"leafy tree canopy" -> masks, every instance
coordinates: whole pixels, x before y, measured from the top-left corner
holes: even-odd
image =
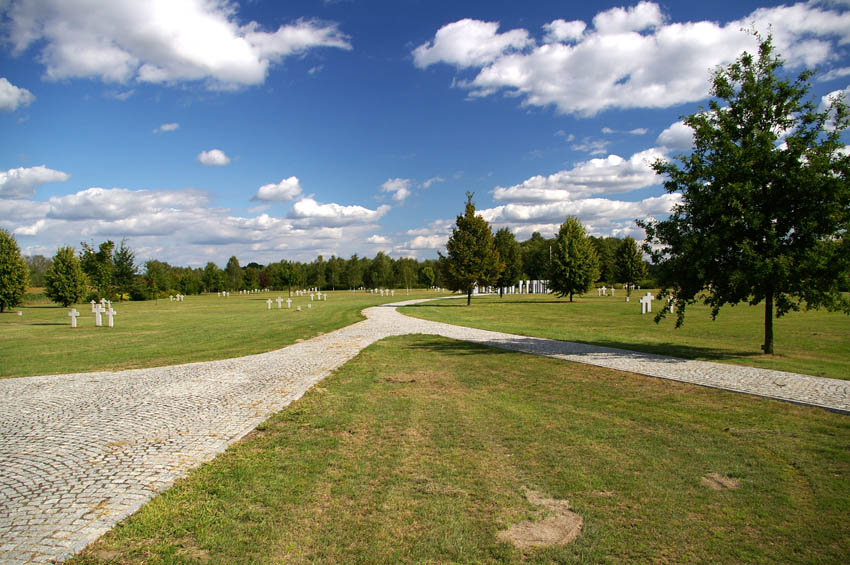
[[[583,294],[589,290],[597,279],[599,274],[599,263],[595,248],[581,223],[576,217],[570,216],[560,227],[553,252],[549,289],[560,297],[568,296],[572,303],[574,294]]]
[[[68,245],[58,249],[52,260],[52,264],[45,274],[46,283],[45,292],[46,296],[54,302],[58,303],[65,307],[81,301],[85,296],[87,284],[86,276],[82,269],[80,261],[75,255],[74,249]]]
[[[0,312],[4,312],[8,308],[18,305],[24,297],[29,286],[29,275],[27,265],[13,236],[6,230],[0,228]]]
[[[638,222],[648,233],[644,248],[659,266],[662,295],[672,295],[676,302],[678,327],[683,322],[687,306],[699,300],[710,306],[715,318],[723,305],[744,302],[765,305],[763,352],[773,353],[773,318],[805,305],[850,311],[850,300],[839,292],[850,273],[850,244],[847,239],[850,228],[850,161],[840,137],[848,125],[848,110],[841,100],[835,99],[821,112],[815,101],[806,99],[812,73],[806,70],[794,81],[781,77],[782,63],[769,37],[760,41],[758,57],[745,52],[736,62],[714,72],[709,109],[687,117],[684,122],[694,130],[694,148],[690,154],[677,156],[677,162],[657,161],[653,169],[666,177],[665,190],[682,195],[668,220]]]
[[[490,226],[482,216],[475,214],[475,207],[472,201],[473,194],[468,192],[464,215],[457,216],[456,225],[446,245],[447,256],[439,254],[445,283],[448,289],[467,292],[467,306],[471,303],[472,291],[476,285],[485,286],[495,285],[504,267],[495,246],[494,238]]]

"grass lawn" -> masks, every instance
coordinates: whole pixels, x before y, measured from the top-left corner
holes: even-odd
[[[850,315],[815,310],[790,313],[774,321],[776,355],[762,355],[760,347],[763,342],[763,305],[752,307],[744,304],[722,309],[716,320],[712,322],[709,308],[701,305],[689,306],[684,325],[676,330],[674,315],[655,325],[653,318],[662,302],[655,301],[653,314],[641,315],[638,300],[645,291],[634,291],[628,304],[619,290],[616,297],[577,296],[574,303],[549,295],[532,295],[474,298],[470,307],[466,307],[466,299],[446,300],[405,307],[399,310],[408,315],[441,322],[523,335],[587,343],[686,358],[725,362],[842,379],[850,379]]]
[[[390,563],[405,562],[712,562],[840,563],[850,552],[850,418],[826,411],[427,336],[403,336],[375,344],[209,464],[200,467],[79,555],[72,563],[123,562]],[[570,545],[521,550],[499,539],[498,532],[526,520],[541,521],[554,511],[529,500],[526,489],[565,501],[584,520],[581,534]]]
[[[117,312],[114,328],[102,327],[95,327],[90,304],[74,305],[79,313],[77,330],[70,327],[69,309],[38,299],[0,316],[0,377],[138,368],[227,358],[269,351],[349,325],[362,319],[361,310],[369,306],[408,298],[404,291],[397,291],[394,298],[360,292],[339,291],[329,293],[328,301],[312,302],[312,310],[306,310],[311,298],[293,296],[292,309],[286,310],[286,304],[279,310],[274,302],[268,311],[266,299],[288,296],[283,291],[249,295],[232,294],[228,299],[215,295],[187,296],[183,302],[155,301],[112,303]],[[434,292],[412,291],[409,298],[435,296]],[[300,304],[302,312],[295,311]]]

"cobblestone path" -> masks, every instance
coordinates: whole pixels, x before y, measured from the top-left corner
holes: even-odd
[[[300,397],[305,391],[371,343],[388,336],[414,333],[433,334],[497,347],[818,406],[850,413],[850,382],[745,367],[684,360],[587,345],[492,332],[420,320],[401,315],[392,307],[383,306],[366,309],[366,321],[272,352],[233,359],[139,370],[0,379],[0,563],[18,563],[60,561],[79,551],[191,469],[212,458],[272,414]]]

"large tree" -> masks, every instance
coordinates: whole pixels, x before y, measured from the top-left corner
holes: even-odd
[[[100,244],[97,251],[87,243],[81,242],[82,250],[80,261],[83,270],[87,275],[89,283],[95,288],[98,298],[111,298],[113,290],[113,282],[114,266],[113,257],[114,241],[108,240]]]
[[[471,297],[474,287],[495,285],[504,267],[499,257],[490,225],[482,216],[475,214],[475,206],[472,201],[473,193],[467,192],[467,201],[464,214],[457,216],[456,225],[446,245],[447,255],[439,254],[444,282],[449,290],[461,291],[467,293],[467,305],[471,305]]]
[[[126,239],[122,239],[119,246],[113,253],[113,282],[119,294],[120,300],[123,301],[123,295],[130,292],[134,285],[138,269],[135,263],[135,252],[130,249],[126,244]]]
[[[568,296],[572,303],[574,294],[583,294],[589,290],[597,279],[599,274],[599,264],[594,245],[586,234],[585,229],[577,218],[570,216],[561,226],[557,235],[552,258],[551,277],[549,285],[550,290],[560,297]]]
[[[812,72],[804,71],[794,82],[782,76],[782,61],[769,38],[760,40],[758,57],[745,53],[736,62],[714,72],[709,109],[686,117],[685,122],[695,133],[692,153],[676,157],[677,163],[658,160],[653,168],[667,179],[664,184],[668,192],[682,195],[668,220],[639,222],[648,234],[644,248],[660,267],[661,296],[670,295],[676,300],[677,326],[682,325],[687,305],[700,301],[709,306],[715,318],[723,305],[744,302],[754,305],[764,302],[764,353],[774,353],[773,319],[803,305],[850,311],[850,300],[840,292],[850,271],[847,235],[850,225],[850,160],[840,136],[848,126],[848,110],[839,99],[832,100],[822,112],[807,96]]]
[[[52,264],[45,274],[46,283],[45,290],[45,295],[54,302],[58,303],[65,307],[81,301],[85,296],[87,283],[85,274],[82,269],[80,261],[75,255],[74,249],[68,245],[58,249],[52,260]]]
[[[28,268],[15,239],[8,231],[0,228],[0,313],[4,312],[6,308],[18,305],[25,295],[29,285]]]
[[[225,270],[225,278],[227,289],[230,291],[242,289],[243,277],[243,273],[240,267],[238,259],[234,256],[231,256],[226,265]]]
[[[500,299],[503,295],[504,287],[513,286],[517,283],[522,272],[522,254],[520,246],[512,232],[507,228],[501,228],[496,233],[494,237],[494,244],[504,267],[496,283],[499,288]]]
[[[636,283],[646,277],[646,266],[643,259],[642,254],[633,238],[627,236],[619,245],[614,254],[613,262],[616,282],[621,282],[626,284],[626,288],[627,296],[630,296],[632,286],[638,284]]]
[[[218,292],[224,289],[224,272],[213,262],[208,262],[204,268],[201,276],[201,280],[207,292]]]

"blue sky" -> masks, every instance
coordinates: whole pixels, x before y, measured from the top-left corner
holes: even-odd
[[[2,44],[0,59],[0,226],[13,232],[24,253],[52,256],[59,246],[126,238],[140,260],[155,258],[179,265],[223,264],[233,254],[243,263],[387,252],[394,257],[435,258],[471,190],[478,209],[495,228],[510,227],[521,241],[537,230],[550,237],[567,215],[578,215],[591,234],[643,237],[633,219],[667,214],[677,197],[665,194],[648,163],[688,150],[689,134],[678,120],[707,103],[711,70],[756,47],[754,37],[741,28],[771,29],[790,73],[817,67],[811,94],[818,100],[829,95],[850,96],[850,1],[787,3],[767,2],[539,2],[323,1],[111,0],[0,0]]]

